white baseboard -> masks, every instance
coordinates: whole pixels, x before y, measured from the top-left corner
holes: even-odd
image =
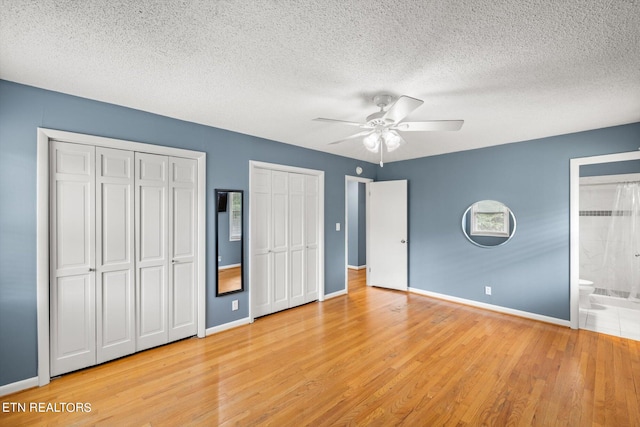
[[[347,267],[348,269],[357,270],[365,269],[366,267],[366,265],[356,266],[351,265],[347,265]]]
[[[232,264],[221,266],[218,267],[218,270],[224,270],[239,267],[242,265],[239,263],[237,264]]]
[[[325,300],[340,296],[345,295],[347,294],[347,290],[345,289],[338,291],[328,294],[326,294],[324,298]]]
[[[38,386],[38,377],[31,378],[12,383],[6,385],[0,386],[0,396],[2,396],[18,392],[20,391]]]
[[[556,325],[570,327],[570,321],[523,311],[471,300],[414,288],[409,287],[409,292],[444,300],[502,313],[539,321]]]
[[[250,318],[246,317],[241,319],[206,329],[206,336],[207,336],[227,330],[237,327],[245,325],[250,323]]]

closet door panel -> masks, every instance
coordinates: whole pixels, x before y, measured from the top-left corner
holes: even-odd
[[[197,331],[196,278],[196,237],[197,189],[196,185],[197,169],[197,164],[195,160],[176,158],[169,158],[170,171],[169,184],[170,193],[169,208],[169,244],[171,261],[169,265],[169,297],[168,302],[169,340],[172,341],[195,335]]]
[[[139,341],[144,345],[149,347],[166,343],[166,289],[165,270],[163,266],[154,266],[140,269],[139,274],[139,300],[138,304],[139,330]]]
[[[97,364],[135,352],[135,329],[134,246],[134,153],[129,151],[100,148],[96,148],[97,181],[96,186],[96,255],[97,263],[96,302]]]
[[[139,189],[140,200],[139,205],[139,246],[140,250],[139,257],[139,262],[163,262],[166,257],[166,188],[154,186],[146,187],[143,184]]]
[[[96,364],[95,351],[95,314],[94,273],[89,274],[61,277],[55,280],[51,295],[52,309],[52,336],[51,351],[52,355],[51,374],[55,376]]]
[[[271,265],[272,261],[271,244],[271,171],[257,168],[252,171],[251,184],[252,191],[250,204],[252,212],[251,219],[252,223],[251,248],[252,259],[251,268],[251,280],[253,316],[258,317],[268,314],[272,312],[272,299],[273,285]]]
[[[135,202],[136,236],[136,320],[137,336],[136,351],[142,350],[168,342],[168,324],[167,315],[168,285],[167,280],[168,272],[168,250],[167,231],[169,226],[167,217],[168,207],[167,197],[168,189],[168,157],[135,152],[136,198]]]
[[[306,247],[305,270],[305,303],[319,299],[319,284],[318,280],[319,274],[319,225],[318,220],[319,198],[319,177],[309,175],[305,177],[305,206],[304,210],[305,232]]]
[[[273,295],[272,308],[274,312],[282,310],[290,307],[289,296],[289,282],[288,263],[289,259],[288,228],[288,176],[287,172],[272,171],[271,213],[272,229],[272,267]]]
[[[105,361],[124,356],[135,352],[135,318],[133,275],[129,270],[104,272],[101,276],[102,285],[98,298],[100,302],[98,309],[100,313],[97,330],[98,336],[98,351],[97,364]]]
[[[304,219],[305,203],[305,175],[294,173],[289,173],[289,221],[290,243],[290,306],[292,307],[304,304],[305,300],[304,290],[305,284],[305,223]]]
[[[57,375],[96,364],[95,324],[95,147],[59,142],[51,142],[51,157],[50,224],[52,246],[50,266],[51,270],[50,305],[51,322],[50,327],[51,338],[50,357],[52,375]]]
[[[252,265],[252,280],[253,286],[252,290],[253,308],[253,316],[258,317],[272,313],[271,295],[270,276],[270,263],[271,255],[267,253],[268,254],[262,254],[254,255]]]

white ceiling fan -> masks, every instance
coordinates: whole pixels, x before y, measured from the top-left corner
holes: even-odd
[[[418,107],[422,105],[424,101],[407,96],[401,96],[385,111],[386,107],[393,101],[393,95],[379,94],[372,100],[381,110],[368,116],[365,123],[354,122],[324,118],[317,118],[312,120],[354,126],[365,130],[338,141],[329,144],[336,144],[362,137],[362,141],[366,149],[374,153],[380,152],[380,166],[383,167],[383,142],[387,152],[392,152],[406,142],[398,133],[410,131],[456,131],[460,129],[465,121],[461,120],[445,120],[410,122],[401,121]]]

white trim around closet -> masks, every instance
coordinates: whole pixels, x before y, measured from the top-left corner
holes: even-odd
[[[37,128],[37,323],[38,345],[38,385],[42,386],[50,383],[49,348],[50,343],[49,316],[49,181],[49,147],[52,140],[163,155],[193,159],[197,161],[198,169],[198,205],[197,209],[198,239],[197,321],[197,336],[203,339],[206,335],[205,327],[206,317],[205,309],[206,293],[206,223],[206,153],[176,148],[102,137],[43,128]]]
[[[325,282],[324,253],[325,247],[324,214],[324,171],[284,165],[270,163],[251,160],[249,162],[249,192],[250,198],[252,193],[252,182],[253,170],[257,168],[274,170],[278,171],[305,174],[318,176],[318,191],[319,195],[318,204],[319,261],[318,268],[318,301],[325,301]],[[251,248],[251,239],[253,235],[252,207],[249,203],[249,241],[248,247]],[[250,322],[254,322],[253,310],[252,287],[250,284],[249,289],[249,316]],[[251,284],[252,258],[251,249],[249,249],[248,264],[248,283]]]

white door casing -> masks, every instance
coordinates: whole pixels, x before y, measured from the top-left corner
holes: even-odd
[[[134,241],[134,153],[129,151],[96,147],[96,312],[97,358],[96,363],[100,363],[130,354],[136,351],[135,338],[135,283],[134,258],[135,254]]]
[[[37,128],[37,210],[37,264],[37,336],[38,366],[37,383],[41,386],[48,384],[52,375],[57,375],[54,359],[55,347],[63,343],[56,337],[54,328],[61,327],[56,318],[54,303],[58,298],[66,298],[67,303],[72,296],[83,302],[84,317],[93,318],[94,326],[87,326],[79,316],[72,320],[75,327],[82,325],[81,332],[71,334],[76,341],[66,341],[67,351],[94,330],[94,337],[86,339],[96,347],[98,325],[96,288],[99,284],[96,272],[88,270],[93,267],[97,269],[97,223],[85,235],[94,240],[94,244],[88,244],[87,248],[93,248],[89,256],[93,258],[87,269],[90,274],[83,278],[84,284],[65,278],[64,295],[58,295],[55,288],[58,284],[54,259],[57,255],[54,232],[56,226],[54,203],[49,202],[54,198],[56,182],[54,161],[55,151],[54,146],[59,143],[70,143],[81,149],[84,145],[88,150],[103,148],[170,156],[194,160],[197,164],[197,208],[196,230],[204,230],[206,223],[206,153],[189,150],[43,128]],[[197,330],[198,337],[205,337],[205,302],[206,292],[205,272],[206,235],[196,232]],[[112,294],[111,308],[122,302],[122,290],[126,288],[116,274],[108,278],[118,291]],[[117,346],[118,328],[113,328],[103,337],[111,344],[107,347]],[[80,209],[68,215],[62,215],[67,219],[73,219],[75,214],[86,213]],[[87,363],[75,364],[80,367],[97,363],[89,356]],[[67,157],[65,161],[69,167],[75,168],[74,159]],[[94,178],[93,194],[87,196],[94,199],[97,191]],[[91,159],[94,174],[96,173],[95,154]],[[72,273],[72,269],[66,268],[61,277]],[[67,371],[78,369],[72,366]],[[66,189],[72,189],[74,185],[69,185]],[[65,361],[72,355],[67,353]],[[91,306],[94,311],[89,317]],[[69,227],[64,231],[71,233]],[[65,181],[69,174],[64,174]],[[83,267],[75,269],[80,272]],[[79,221],[71,221],[77,225]]]
[[[369,233],[367,241],[367,262],[368,268],[367,285],[407,291],[408,287],[408,245],[407,222],[407,181],[403,180],[393,181],[372,182],[367,184],[367,192],[368,216],[367,220]]]
[[[169,266],[168,283],[169,292],[168,302],[169,342],[195,335],[197,330],[196,283],[196,269],[197,249],[196,240],[197,186],[197,164],[195,160],[171,157],[169,161],[169,240],[170,262]]]
[[[50,359],[52,375],[57,375],[94,364],[96,359],[95,330],[95,147],[57,142],[53,142],[51,147],[52,153],[50,160],[51,180],[51,200],[50,211],[52,248],[50,252],[51,284],[50,306],[51,314],[51,344]]]

